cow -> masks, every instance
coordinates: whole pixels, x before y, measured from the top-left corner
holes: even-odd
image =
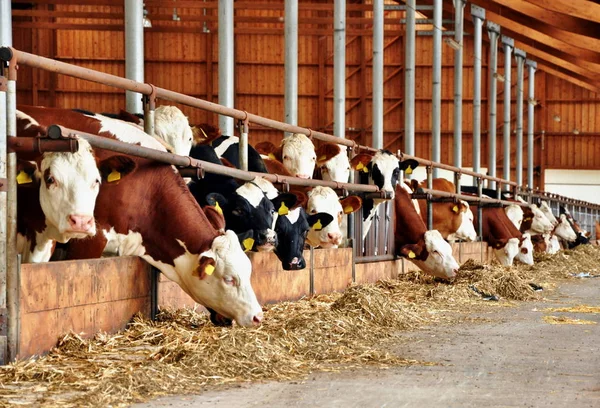
[[[552,235],[555,236],[569,244],[576,242],[578,238],[576,233],[568,219],[568,218],[565,214],[561,214],[558,219],[558,222],[552,231]]]
[[[300,178],[308,179],[312,178],[315,168],[317,157],[314,144],[307,136],[303,134],[296,133],[282,139],[280,146],[277,149],[271,142],[262,142],[257,144],[255,148],[260,154],[265,155],[282,163],[292,176]]]
[[[394,229],[395,254],[407,258],[425,272],[432,275],[443,279],[450,280],[456,277],[459,266],[452,253],[452,249],[437,230],[427,230],[426,226],[419,213],[418,206],[411,198],[411,189],[404,183],[399,183],[395,186],[394,203],[395,214]]]
[[[316,152],[317,158],[317,162],[313,178],[328,181],[347,183],[349,179],[351,168],[350,162],[348,158],[347,148],[348,147],[332,143],[321,143]]]
[[[540,204],[539,208],[548,219],[551,223],[551,224],[555,226],[558,222],[551,209],[546,201],[541,201]]]
[[[597,219],[596,221],[595,219],[595,232],[596,240],[599,241],[600,241],[600,224]]]
[[[119,255],[138,255],[179,285],[194,301],[207,307],[216,321],[220,317],[234,320],[241,326],[259,325],[264,317],[250,282],[252,266],[233,231],[223,231],[224,219],[217,211],[208,209],[206,213],[200,207],[179,175],[171,166],[157,163],[146,159],[123,155],[116,157],[110,151],[94,148],[93,152],[100,163],[105,163],[97,169],[107,182],[101,184],[94,212],[97,233],[92,237],[70,240],[67,249],[67,259],[83,259],[101,257],[110,242],[120,242]],[[100,131],[98,120],[70,110],[45,108],[36,109],[35,120],[43,127],[54,123],[89,133],[95,133],[108,138],[117,139],[109,133]],[[124,138],[128,135],[118,135]]]
[[[549,253],[550,246],[550,242],[548,241],[549,237],[549,234],[538,234],[531,236],[532,243],[534,248],[534,252],[541,253]]]
[[[570,225],[572,229],[576,235],[576,239],[573,241],[567,241],[568,248],[571,249],[581,244],[589,244],[589,239],[590,233],[582,229],[579,225],[573,218],[568,210],[565,207],[561,206],[559,207],[560,213],[560,217],[564,216]]]
[[[375,154],[363,153],[359,154],[353,157],[350,162],[353,169],[359,171],[359,179],[361,184],[369,184],[369,176],[373,182],[382,192],[386,192],[391,194],[393,200],[401,169],[410,174],[418,166],[418,162],[412,159],[406,160],[399,160],[392,152],[385,150],[379,150]],[[382,199],[363,198],[363,232],[362,240],[366,238],[378,209],[381,204],[388,200]]]
[[[516,204],[512,204],[505,207],[504,206],[504,210],[507,216],[515,226],[516,228],[520,230],[523,220],[524,216],[524,212],[521,206]]]
[[[478,238],[473,223],[474,216],[467,202],[459,199],[457,203],[443,202],[432,203],[433,219],[433,228],[439,231],[444,238],[451,242],[458,240],[474,241]],[[432,180],[432,189],[446,192],[455,193],[455,188],[454,183],[442,178],[437,178]],[[427,222],[427,204],[426,200],[418,200],[421,216],[424,222]],[[426,180],[420,183],[414,179],[409,182],[414,192],[427,187]]]
[[[484,207],[482,210],[482,237],[492,248],[496,257],[501,264],[507,266],[511,266],[514,259],[520,251],[521,241],[512,230],[509,226],[515,227],[505,213],[503,207]]]

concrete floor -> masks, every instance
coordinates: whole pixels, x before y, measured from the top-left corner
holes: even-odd
[[[544,308],[577,305],[600,306],[600,279],[579,279],[563,284],[546,302],[524,303],[516,308],[495,308],[481,315],[487,322],[465,322],[457,325],[432,327],[403,335],[406,341],[399,343],[396,352],[403,357],[440,363],[435,366],[414,366],[384,370],[366,369],[347,371],[340,373],[318,373],[301,382],[274,382],[243,385],[237,388],[207,392],[201,395],[169,397],[133,406],[138,407],[321,407],[499,407],[600,407],[600,325],[551,325],[542,320],[543,315],[559,315],[600,322],[600,314],[553,313],[543,312]]]

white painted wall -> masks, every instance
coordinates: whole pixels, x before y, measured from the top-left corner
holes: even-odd
[[[600,204],[600,170],[577,170],[555,169],[547,169],[545,172],[545,191],[562,195],[568,197],[582,200],[594,203]]]

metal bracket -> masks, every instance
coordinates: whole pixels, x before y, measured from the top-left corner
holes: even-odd
[[[499,35],[500,35],[501,30],[500,25],[499,25],[488,20],[487,23],[487,29],[489,33],[493,32]]]
[[[501,42],[503,45],[507,45],[513,48],[514,48],[514,39],[506,36],[502,34],[501,38]]]
[[[485,9],[476,5],[471,3],[471,15],[476,18],[483,20],[485,20],[486,14],[486,13]]]
[[[525,59],[526,57],[526,52],[523,50],[518,48],[514,48],[514,52],[515,58],[519,59],[519,57]]]
[[[535,69],[537,69],[537,62],[529,59],[526,59],[525,64],[526,65]]]

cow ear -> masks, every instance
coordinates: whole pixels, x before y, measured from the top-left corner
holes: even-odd
[[[528,253],[528,249],[524,247],[523,246],[520,250],[522,254],[526,254]]]
[[[295,190],[295,191],[290,192],[296,196],[296,202],[293,208],[290,209],[294,209],[300,207],[305,207],[308,202],[308,198],[307,194],[302,191]]]
[[[498,239],[491,243],[493,248],[496,249],[500,249],[503,247],[505,247],[508,241],[508,239]]]
[[[239,242],[243,249],[245,253],[246,252],[253,250],[255,243],[254,234],[253,230],[249,230],[245,232],[237,234]]]
[[[339,145],[331,143],[325,143],[320,145],[316,152],[317,160],[317,165],[321,165],[328,161],[339,154],[342,151]]]
[[[409,185],[413,192],[417,193],[420,187],[420,183],[415,179],[411,179]]]
[[[199,260],[199,264],[197,268],[192,272],[192,275],[197,277],[201,280],[205,279],[208,276],[213,274],[215,270],[215,266],[216,262],[212,256],[211,251],[207,251],[200,256]]]
[[[361,171],[368,173],[369,171],[369,167],[368,167],[373,157],[372,155],[365,153],[360,153],[352,158],[350,161],[351,166],[354,170]]]
[[[412,174],[413,170],[417,168],[419,164],[416,160],[412,159],[406,159],[408,160],[399,161],[399,166],[401,170],[402,170],[408,175]]]
[[[271,200],[274,207],[278,214],[282,216],[288,214],[290,209],[291,209],[296,205],[297,199],[296,195],[292,193],[283,193]]]
[[[109,183],[115,183],[117,182],[135,170],[136,166],[135,162],[130,157],[123,155],[115,155],[100,161],[98,165],[102,178]]]
[[[230,161],[225,158],[220,158],[221,163],[226,167],[232,168],[236,168]]]
[[[421,247],[415,244],[408,244],[401,247],[399,252],[400,256],[411,259],[419,258],[421,254]]]
[[[333,217],[327,213],[319,213],[308,216],[307,220],[311,229],[316,230],[314,231],[319,231],[326,227],[333,221]]]
[[[126,111],[122,109],[119,112],[118,119],[140,125],[140,122],[143,122],[143,119]]]
[[[269,174],[274,174],[293,177],[291,176],[293,176],[285,166],[280,161],[275,159],[270,158],[268,159],[264,159],[263,161],[267,170]]]
[[[278,149],[272,142],[268,141],[264,141],[259,143],[254,146],[255,150],[260,154],[268,156],[273,159],[281,161],[281,149]]]
[[[37,185],[37,181],[36,174],[38,168],[36,163],[30,161],[18,159],[17,162],[17,175],[16,179],[18,185]]]
[[[362,200],[359,196],[351,195],[339,201],[342,206],[344,214],[348,214],[353,213],[357,211],[361,208],[362,204]]]
[[[209,193],[205,198],[208,205],[209,206],[214,207],[216,211],[222,214],[223,214],[223,209],[227,206],[228,202],[228,200],[222,195],[218,193]]]
[[[222,210],[218,202],[217,202],[215,206],[204,206],[203,210],[206,216],[213,227],[218,231],[224,232],[225,228],[225,221]]]

